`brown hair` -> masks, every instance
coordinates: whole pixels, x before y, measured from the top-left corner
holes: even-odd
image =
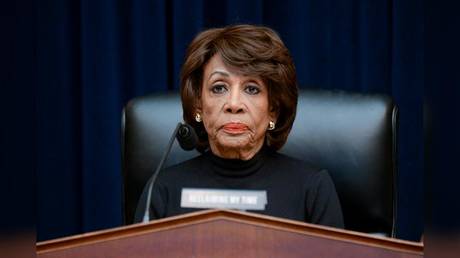
[[[208,61],[216,54],[220,54],[224,63],[231,67],[235,67],[245,75],[256,76],[260,77],[268,87],[268,94],[270,109],[276,112],[278,116],[275,130],[267,131],[265,145],[274,150],[280,149],[286,141],[295,118],[298,94],[298,90],[295,67],[289,52],[276,32],[267,27],[248,25],[233,25],[222,28],[209,29],[198,34],[188,47],[181,73],[181,95],[184,121],[194,127],[199,137],[198,150],[202,152],[209,147],[207,135],[203,123],[199,123],[194,120],[197,104],[200,101],[204,68]]]

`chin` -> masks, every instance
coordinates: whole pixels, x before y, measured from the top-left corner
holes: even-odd
[[[245,149],[249,148],[249,145],[244,143],[238,142],[226,142],[224,143],[223,143],[218,144],[224,148],[229,149]]]
[[[224,148],[233,149],[245,149],[250,148],[250,143],[247,137],[223,137],[223,138],[218,140],[219,145]]]

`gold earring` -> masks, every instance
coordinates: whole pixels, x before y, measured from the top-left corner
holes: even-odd
[[[195,118],[196,122],[200,123],[202,120],[201,115],[198,113],[196,113]]]
[[[275,122],[273,121],[269,121],[268,131],[269,129],[270,131],[275,129]]]

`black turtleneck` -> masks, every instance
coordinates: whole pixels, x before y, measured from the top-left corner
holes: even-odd
[[[152,192],[150,209],[152,218],[162,218],[199,210],[197,209],[180,207],[181,195],[182,188],[200,188],[246,190],[265,190],[267,194],[267,203],[265,210],[252,212],[301,221],[340,228],[344,227],[341,209],[334,185],[327,171],[316,168],[309,164],[269,150],[264,148],[251,159],[246,161],[234,159],[224,159],[214,155],[209,151],[195,158],[165,169],[159,175]],[[146,201],[147,189],[144,189],[136,211],[135,222],[141,222]]]

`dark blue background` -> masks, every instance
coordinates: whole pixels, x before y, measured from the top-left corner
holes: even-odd
[[[418,240],[423,230],[423,114],[422,108],[423,88],[423,2],[415,0],[406,1],[388,0],[371,1],[309,0],[258,1],[158,0],[89,0],[61,1],[43,0],[37,7],[37,45],[36,49],[37,67],[36,129],[37,227],[38,240],[42,240],[122,225],[121,205],[120,116],[122,107],[130,98],[152,92],[178,88],[178,77],[186,46],[197,33],[206,28],[236,23],[249,23],[266,25],[278,31],[293,55],[297,67],[299,83],[303,87],[314,87],[385,93],[393,96],[400,109],[399,166],[398,188],[399,192],[398,237],[411,240]]]

